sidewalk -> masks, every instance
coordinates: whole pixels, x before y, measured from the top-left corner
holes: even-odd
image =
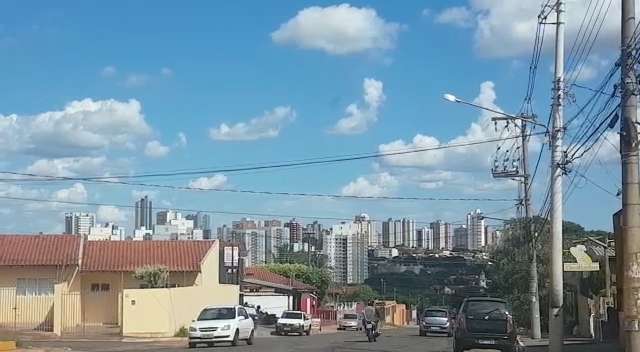
[[[585,338],[567,338],[564,342],[564,352],[612,352],[623,351],[623,349],[619,347],[617,343],[613,342],[594,343],[591,339]],[[525,352],[546,352],[548,349],[549,342],[548,338],[545,338],[537,340],[533,340],[527,337],[520,337],[519,340],[525,348]]]

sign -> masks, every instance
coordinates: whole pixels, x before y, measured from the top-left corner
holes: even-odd
[[[237,247],[224,247],[224,266],[229,267],[233,266],[234,267],[238,266],[239,256],[239,248]]]
[[[591,258],[586,252],[586,247],[583,245],[578,245],[570,248],[570,252],[577,261],[574,263],[564,263],[564,271],[569,272],[576,272],[597,271],[601,270],[600,269],[598,261],[594,263]]]

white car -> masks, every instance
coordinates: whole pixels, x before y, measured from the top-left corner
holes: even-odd
[[[311,320],[304,312],[298,311],[284,311],[281,316],[277,321],[276,326],[276,335],[286,335],[290,333],[297,333],[301,335],[305,334],[308,336],[311,332]]]
[[[189,328],[189,348],[195,347],[199,344],[214,344],[220,342],[229,342],[234,346],[238,345],[239,340],[245,340],[248,345],[253,345],[254,329],[254,323],[243,306],[208,306],[203,309],[196,320],[195,319]]]

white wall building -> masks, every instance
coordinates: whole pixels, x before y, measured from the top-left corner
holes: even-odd
[[[368,250],[367,252],[368,234],[362,233],[360,224],[356,223],[348,223],[347,222],[331,226],[332,230],[325,243],[325,253],[328,257],[328,264],[332,269],[334,282],[344,284],[361,284],[368,276]]]
[[[133,238],[132,239],[137,241],[138,240],[152,240],[153,238],[153,231],[143,226],[134,230]]]
[[[417,247],[416,235],[415,220],[402,218],[401,222],[402,240],[402,244],[404,247],[411,248]]]
[[[155,240],[187,240],[202,239],[202,232],[196,233],[199,238],[194,238],[194,221],[184,218],[181,213],[171,210],[157,212],[156,225],[154,225],[153,238]]]
[[[65,234],[84,235],[84,236],[89,235],[90,228],[95,226],[95,222],[96,216],[94,213],[88,213],[75,212],[71,213],[65,213]]]
[[[91,241],[110,240],[125,240],[125,232],[124,228],[122,228],[112,223],[106,223],[101,226],[94,226],[89,229],[89,234],[87,240]]]
[[[394,248],[376,248],[374,251],[374,256],[377,257],[388,258],[388,259],[399,256],[399,252],[398,249]]]
[[[356,231],[362,234],[366,239],[368,247],[374,248],[378,246],[378,239],[377,234],[375,230],[375,223],[369,219],[371,218],[366,214],[364,213],[355,217],[354,224],[358,227]]]
[[[486,244],[485,229],[485,222],[482,213],[479,209],[477,209],[467,214],[468,245],[468,249],[473,250],[478,250],[484,248]]]
[[[418,248],[432,250],[433,248],[433,232],[430,228],[426,227],[419,228],[421,229],[416,230],[416,242],[417,240],[416,247]]]

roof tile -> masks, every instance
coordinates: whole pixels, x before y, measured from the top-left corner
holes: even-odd
[[[250,279],[286,286],[289,286],[299,290],[315,290],[314,287],[297,280],[293,280],[285,277],[281,275],[271,272],[264,268],[260,267],[248,267],[244,269],[244,274],[245,278]]]
[[[77,264],[81,239],[80,237],[73,235],[0,235],[0,266],[16,266],[39,265],[54,266],[73,265]]]

